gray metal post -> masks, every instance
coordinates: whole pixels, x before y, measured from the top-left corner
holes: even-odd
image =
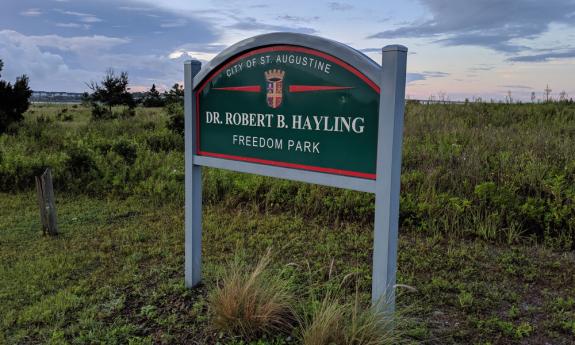
[[[202,203],[201,166],[193,164],[193,156],[196,151],[196,135],[197,131],[196,124],[194,120],[195,110],[194,87],[193,82],[194,76],[201,70],[201,62],[193,60],[194,61],[186,61],[184,65],[184,105],[185,109],[184,113],[185,119],[185,287],[193,287],[201,282],[201,263],[202,219]]]
[[[381,86],[378,130],[376,195],[375,204],[373,263],[372,286],[372,304],[391,312],[395,311],[395,294],[394,287],[396,280],[398,236],[400,182],[404,107],[406,72],[407,48],[399,45],[391,45],[383,48]]]

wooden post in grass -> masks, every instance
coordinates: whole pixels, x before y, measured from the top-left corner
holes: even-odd
[[[47,168],[41,176],[36,176],[35,179],[37,193],[37,197],[40,210],[40,216],[43,233],[52,236],[58,235],[55,201],[53,189],[52,177],[50,168]]]

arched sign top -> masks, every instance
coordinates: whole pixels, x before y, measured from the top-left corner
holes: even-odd
[[[224,65],[228,63],[233,59],[248,52],[261,48],[272,46],[291,46],[305,48],[334,57],[355,69],[371,82],[375,85],[379,85],[381,77],[381,68],[377,63],[361,52],[346,45],[335,41],[315,36],[303,34],[279,32],[261,35],[246,39],[235,44],[227,48],[206,64],[202,66],[201,71],[195,76],[193,84],[196,88],[202,85],[204,81],[208,78]]]
[[[195,90],[197,133],[195,137],[197,144],[196,155],[246,162],[374,180],[376,176],[376,153],[380,86],[356,67],[343,60],[342,56],[332,55],[321,50],[285,43],[277,43],[242,51],[233,55],[208,73]],[[364,71],[375,65],[364,55]],[[357,53],[352,48],[344,48],[345,52]]]

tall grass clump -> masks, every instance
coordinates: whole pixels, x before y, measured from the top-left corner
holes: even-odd
[[[271,258],[271,251],[268,251],[255,266],[251,267],[245,263],[241,256],[236,256],[231,264],[223,273],[216,287],[209,296],[209,305],[213,320],[213,324],[216,329],[232,336],[239,336],[245,339],[251,339],[264,336],[274,336],[288,331],[294,326],[295,314],[292,307],[293,299],[290,286],[290,280],[268,268]]]
[[[345,305],[341,304],[337,299],[327,295],[321,302],[316,304],[312,309],[311,313],[304,318],[301,322],[299,332],[299,337],[303,345],[318,345],[339,344],[344,338],[345,333],[343,329],[345,314]]]
[[[326,296],[311,312],[301,323],[298,335],[302,344],[307,345],[391,345],[406,343],[406,338],[402,331],[406,318],[401,312],[390,313],[384,312],[384,308],[379,305],[368,307],[363,307],[360,301],[358,292],[354,302],[345,303],[332,296]]]
[[[378,305],[372,306],[368,308],[362,308],[356,293],[355,303],[351,306],[349,322],[346,329],[345,336],[345,345],[394,345],[401,344],[406,342],[405,336],[401,330],[406,320],[402,312],[396,311],[393,315],[384,311],[382,306]]]

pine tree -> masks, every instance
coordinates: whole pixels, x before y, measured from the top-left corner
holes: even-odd
[[[90,96],[90,100],[92,104],[92,114],[94,118],[105,118],[114,117],[112,107],[120,105],[127,106],[129,111],[126,113],[133,113],[136,103],[128,88],[129,81],[127,72],[121,72],[118,76],[113,69],[108,69],[103,79],[100,83],[92,82],[87,86],[94,92]],[[109,109],[103,109],[100,104],[104,105]]]
[[[157,90],[155,84],[153,84],[151,88],[148,92],[146,92],[143,98],[142,105],[145,107],[163,107],[165,103],[164,100],[161,95]]]
[[[24,75],[17,78],[14,85],[4,80],[0,80],[0,134],[6,132],[9,127],[10,126],[23,120],[23,115],[28,109],[30,105],[30,99],[32,92],[29,87],[29,81],[28,76]],[[0,62],[0,73],[4,65],[1,59]]]
[[[182,105],[183,107],[184,95],[184,91],[183,86],[177,83],[175,84],[174,84],[172,88],[164,93],[164,97],[166,104],[170,104],[177,103]]]

